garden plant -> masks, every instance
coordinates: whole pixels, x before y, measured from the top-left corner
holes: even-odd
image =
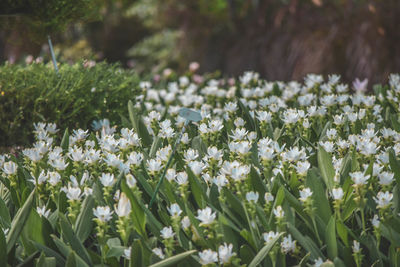
[[[156,87],[149,81],[140,81],[138,88],[142,93],[132,98],[121,113],[121,123],[115,126],[116,120],[96,120],[94,130],[58,127],[53,123],[34,123],[35,142],[18,154],[5,154],[0,157],[0,261],[14,267],[19,264],[45,266],[275,266],[400,266],[400,188],[400,128],[399,113],[400,75],[390,75],[389,84],[375,86],[373,93],[366,92],[366,84],[358,81],[352,85],[341,83],[339,76],[308,75],[303,82],[272,82],[261,79],[253,72],[247,72],[238,79],[205,79],[192,75],[183,76]],[[187,125],[154,202],[149,205],[176,141],[186,121],[178,113],[183,107],[201,113],[201,120]]]

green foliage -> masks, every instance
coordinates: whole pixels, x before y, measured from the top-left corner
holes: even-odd
[[[92,67],[85,68],[81,62],[73,65],[64,64],[60,65],[60,76],[56,75],[53,68],[48,65],[34,63],[27,66],[5,64],[0,67],[0,120],[4,123],[0,124],[0,147],[9,147],[15,145],[25,145],[32,141],[32,124],[41,121],[51,121],[63,128],[73,129],[77,127],[90,128],[90,124],[95,120],[106,118],[113,122],[120,122],[120,113],[125,113],[126,105],[129,100],[135,101],[138,91],[139,80],[136,74],[132,71],[122,69],[116,64],[99,63]]]
[[[99,18],[100,0],[17,0],[6,0],[0,2],[0,15],[3,20],[2,26],[12,25],[14,28],[17,24],[30,26],[29,32],[35,39],[43,39],[45,36],[62,31],[71,23],[75,23]],[[11,22],[5,19],[12,20]]]

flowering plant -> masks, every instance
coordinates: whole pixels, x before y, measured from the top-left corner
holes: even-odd
[[[56,138],[57,127],[52,124],[39,123],[35,125],[36,143],[17,157],[6,155],[0,156],[1,182],[0,258],[12,264],[25,261],[90,266],[95,264],[145,266],[189,265],[198,266],[278,266],[332,263],[339,266],[396,265],[399,257],[400,237],[399,221],[400,137],[399,107],[400,76],[391,74],[388,85],[375,87],[372,95],[358,89],[353,95],[348,85],[340,83],[340,77],[331,75],[326,82],[321,75],[308,75],[303,84],[296,82],[270,82],[260,79],[256,73],[248,72],[231,84],[212,79],[199,84],[185,76],[167,84],[167,88],[153,88],[150,82],[141,82],[144,94],[128,105],[130,127],[118,129],[104,123],[95,134],[84,130],[65,131],[60,144]],[[153,205],[148,205],[185,121],[178,113],[181,106],[199,110],[202,116],[201,121],[188,125]]]

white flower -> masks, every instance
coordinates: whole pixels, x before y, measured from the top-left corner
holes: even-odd
[[[310,164],[308,161],[298,161],[296,167],[295,165],[296,171],[297,171],[299,175],[305,176],[307,173],[307,172],[311,165]]]
[[[161,160],[157,159],[151,159],[147,161],[147,164],[149,172],[153,174],[156,172],[159,172],[162,168],[162,164]]]
[[[124,249],[124,252],[123,257],[127,259],[131,259],[131,251],[132,247],[128,247],[127,249]]]
[[[73,161],[78,162],[83,161],[85,158],[85,154],[82,149],[82,148],[75,146],[74,147],[70,147],[69,150],[68,155]]]
[[[135,187],[137,182],[133,175],[131,174],[127,174],[126,176],[126,180],[127,184],[129,187],[129,188],[133,188]]]
[[[364,175],[364,173],[360,172],[352,172],[354,173],[349,173],[355,185],[356,186],[365,185],[368,180],[370,177],[370,175]]]
[[[61,180],[61,177],[59,173],[55,171],[53,172],[48,172],[48,182],[53,186],[57,185]]]
[[[182,228],[184,229],[188,229],[186,228],[190,227],[191,223],[189,218],[190,217],[186,216],[181,220]]]
[[[192,161],[187,165],[191,168],[192,172],[196,175],[200,175],[205,167],[206,167],[204,163],[199,161]]]
[[[212,213],[212,209],[210,207],[206,207],[206,208],[202,210],[198,210],[198,215],[196,218],[201,221],[200,226],[205,225],[205,226],[209,225],[213,223],[216,217],[216,212]]]
[[[164,259],[165,257],[165,256],[161,248],[155,247],[157,248],[152,249],[153,253],[159,257],[160,259]]]
[[[353,251],[353,253],[359,253],[360,251],[360,243],[355,240],[353,242],[353,247],[352,245]]]
[[[323,147],[326,152],[331,153],[334,151],[334,143],[330,141],[322,142],[322,141],[318,143]]]
[[[106,206],[99,206],[94,210],[93,214],[102,222],[106,222],[110,221],[112,217],[112,213],[113,213],[110,209],[110,207]]]
[[[130,201],[126,195],[124,194],[126,193],[121,193],[118,203],[118,204],[115,208],[115,210],[116,214],[120,217],[124,217],[129,215],[131,211],[131,205]]]
[[[300,198],[299,198],[303,203],[307,201],[312,195],[312,192],[310,188],[306,188],[302,189],[299,193],[300,193]]]
[[[283,218],[284,216],[284,212],[281,206],[278,206],[274,209],[273,210],[274,215],[278,218]]]
[[[376,228],[378,228],[380,224],[380,221],[378,215],[375,214],[372,220],[371,219],[372,225]]]
[[[296,248],[296,241],[293,241],[291,236],[290,234],[286,237],[284,237],[281,243],[281,246],[282,252],[286,254],[292,252],[290,253],[294,253]]]
[[[63,158],[59,158],[49,162],[49,164],[57,170],[60,171],[65,170],[65,169],[69,164],[70,163],[65,163],[65,160]]]
[[[312,266],[317,267],[323,266],[321,265],[324,263],[322,259],[322,258],[319,257],[319,258],[314,261],[314,265]]]
[[[162,238],[166,239],[173,238],[175,234],[173,231],[171,226],[167,227],[165,227],[160,231]]]
[[[388,172],[383,172],[379,174],[378,173],[379,180],[379,184],[382,185],[390,185],[392,182],[394,177],[394,173]]]
[[[114,178],[114,174],[106,173],[102,173],[101,177],[100,178],[100,182],[101,182],[103,186],[107,187],[111,187],[114,183],[115,182]]]
[[[254,192],[252,191],[247,193],[246,194],[246,200],[250,202],[257,202],[259,197],[259,193],[258,192]]]
[[[263,237],[266,243],[269,243],[270,242],[279,235],[279,232],[275,232],[271,231],[267,233],[265,233],[264,232]]]
[[[267,204],[268,203],[274,201],[274,197],[270,192],[266,192],[264,196],[264,198]]]
[[[387,191],[385,192],[380,192],[382,191],[378,192],[377,197],[378,198],[374,197],[374,199],[377,205],[377,208],[384,208],[388,207],[391,203],[391,201],[393,198],[393,194]]]
[[[28,157],[32,162],[36,162],[42,159],[43,156],[38,149],[34,148],[30,148],[32,149],[27,149],[23,150],[23,152],[24,156]],[[50,159],[50,154],[49,157]]]
[[[361,81],[360,81],[357,77],[355,81],[353,81],[353,87],[356,93],[363,93],[367,91],[368,79],[365,79]]]
[[[168,209],[167,207],[167,209],[170,214],[172,217],[179,216],[182,212],[182,211],[177,203],[172,204]]]
[[[231,244],[227,245],[229,244],[224,243],[224,245],[220,245],[218,251],[219,260],[220,264],[229,263],[231,257],[235,255],[236,254],[232,252],[233,248],[233,245]]]
[[[188,176],[186,172],[184,170],[183,172],[179,172],[176,176],[176,182],[180,185],[186,185],[188,182]]]
[[[78,200],[80,199],[82,195],[81,194],[81,189],[78,187],[74,187],[68,186],[66,189],[64,186],[63,191],[67,192],[66,193],[66,195],[69,200]]]
[[[38,207],[36,209],[37,213],[41,216],[44,216],[45,218],[49,218],[48,217],[50,213],[50,209],[48,210],[47,211],[45,206],[40,207],[42,208]]]
[[[261,111],[257,112],[258,116],[257,114],[257,119],[261,122],[270,122],[272,119],[272,113],[270,112],[264,111]]]
[[[11,175],[16,173],[17,171],[17,166],[18,168],[17,164],[12,161],[8,161],[3,164],[3,170],[6,175]]]
[[[203,252],[199,252],[200,262],[200,264],[205,265],[211,264],[217,262],[218,262],[218,253],[213,251],[210,249],[206,250],[203,250]]]
[[[341,200],[343,198],[344,194],[343,189],[339,187],[340,188],[336,188],[332,189],[332,195],[335,201],[336,200]]]

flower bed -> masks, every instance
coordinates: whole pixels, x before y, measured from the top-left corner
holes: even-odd
[[[98,122],[99,130],[93,134],[81,129],[65,132],[61,142],[56,141],[56,125],[35,124],[36,143],[17,157],[5,154],[1,159],[1,202],[0,260],[7,260],[12,265],[25,261],[58,265],[71,264],[86,266],[104,263],[113,266],[178,266],[222,265],[227,266],[278,266],[307,265],[344,266],[397,265],[399,260],[400,234],[399,206],[400,152],[400,125],[398,117],[400,86],[400,76],[391,74],[389,85],[374,87],[374,94],[364,94],[365,83],[354,84],[358,92],[350,94],[350,86],[341,83],[338,76],[330,76],[326,82],[318,75],[308,75],[303,83],[267,82],[249,71],[234,84],[210,79],[202,88],[185,76],[168,84],[164,90],[154,90],[149,82],[140,84],[146,90],[140,102],[128,104],[130,128],[115,129],[105,121]],[[178,112],[182,106],[201,111],[202,119],[197,123],[189,123],[153,204],[149,204],[185,122]]]

